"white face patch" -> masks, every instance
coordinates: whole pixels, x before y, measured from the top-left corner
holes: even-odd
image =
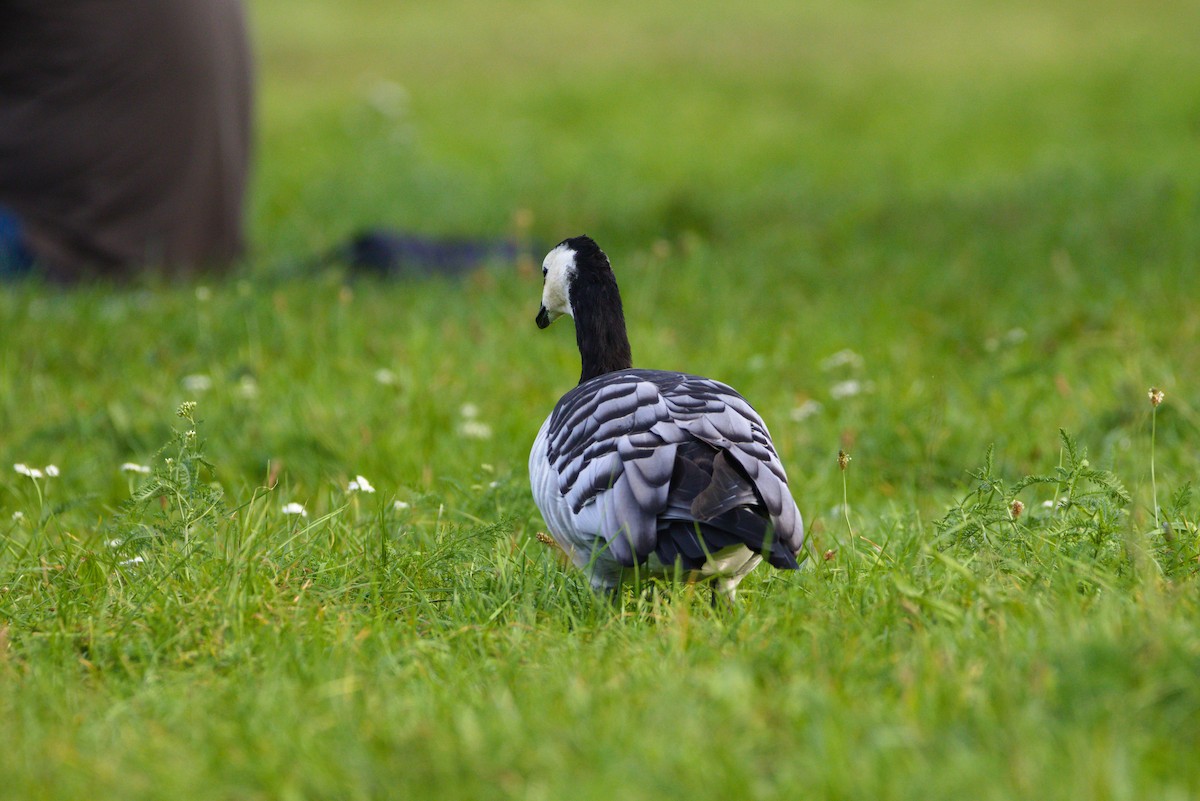
[[[575,251],[563,244],[551,250],[543,262],[544,284],[542,298],[542,306],[546,311],[550,322],[565,314],[574,316],[570,307],[569,290],[575,275],[576,265],[575,259],[576,255]]]

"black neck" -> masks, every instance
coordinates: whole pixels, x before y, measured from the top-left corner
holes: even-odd
[[[572,294],[583,302],[572,302],[578,347],[580,352],[582,367],[580,383],[607,373],[632,367],[631,349],[627,335],[621,300],[615,280],[610,273],[593,282],[585,291],[577,291],[583,288],[574,285]]]

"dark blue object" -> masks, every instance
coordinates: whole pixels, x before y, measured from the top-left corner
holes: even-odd
[[[479,267],[488,260],[515,260],[520,252],[518,246],[510,241],[466,238],[436,238],[402,233],[381,229],[367,229],[333,251],[332,259],[342,262],[354,270],[390,278],[432,275],[458,275]]]
[[[35,259],[22,239],[20,222],[14,213],[4,207],[0,207],[0,280],[10,280],[28,275],[32,270]]]

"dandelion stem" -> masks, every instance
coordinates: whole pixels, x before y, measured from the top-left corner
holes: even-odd
[[[1155,522],[1156,531],[1160,528],[1159,513],[1159,507],[1157,499],[1155,468],[1156,419],[1157,411],[1157,404],[1152,406],[1151,456],[1150,465]]]
[[[845,471],[843,469],[842,473],[843,495],[843,502],[842,506],[844,517],[850,537],[850,542],[853,542],[855,536],[849,516],[848,493],[848,484]]]

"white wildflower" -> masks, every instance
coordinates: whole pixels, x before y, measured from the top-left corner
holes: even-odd
[[[374,373],[374,380],[381,385],[389,386],[397,384],[397,377],[394,372],[386,368],[379,368]]]
[[[839,400],[844,398],[856,396],[874,390],[874,385],[870,382],[861,382],[857,380],[851,379],[835,383],[829,390],[832,398]]]
[[[15,522],[24,519],[24,513],[20,510],[13,512],[12,516],[12,520]]]
[[[52,464],[45,466],[44,471],[47,477],[58,477],[60,474],[59,468],[55,464]]]
[[[394,511],[399,512],[406,510],[411,506],[408,503],[400,500],[396,500],[393,504]]]
[[[492,435],[492,429],[488,424],[475,420],[465,420],[459,427],[459,431],[462,436],[474,439],[489,439]]]
[[[477,418],[479,414],[479,409],[474,403],[465,403],[460,408],[460,415],[464,418],[470,420]]]
[[[181,381],[184,388],[190,392],[204,392],[211,389],[213,385],[213,381],[208,375],[202,374],[192,374],[184,377]]]
[[[42,478],[44,475],[42,471],[36,468],[32,468],[22,463],[13,464],[13,469],[18,473],[34,479]]]
[[[863,357],[852,350],[848,349],[844,349],[829,356],[820,363],[821,370],[830,371],[840,367],[848,367],[856,369],[861,369],[864,365],[864,361]]]
[[[407,111],[409,100],[409,94],[406,88],[400,84],[386,79],[379,79],[372,82],[366,89],[367,99],[371,107],[384,117],[395,119],[403,117]]]
[[[347,489],[348,492],[357,492],[374,493],[375,489],[364,476],[358,475],[355,479],[350,482]]]
[[[799,406],[793,409],[790,414],[791,419],[796,422],[800,422],[819,413],[823,410],[823,405],[819,402],[812,399],[808,399]]]
[[[119,565],[122,566],[132,566],[141,564],[146,560],[141,556],[135,556],[135,557],[120,562]]]
[[[1014,346],[1024,341],[1028,335],[1024,329],[1016,327],[1006,332],[1002,338],[994,337],[990,337],[984,341],[984,347],[987,352],[993,353],[999,350],[1002,345]]]
[[[307,511],[301,503],[294,502],[283,505],[282,510],[283,514],[288,515],[298,515],[301,517],[307,517],[308,515]]]
[[[125,462],[120,467],[120,472],[129,472],[143,474],[149,474],[152,469],[148,466],[130,462]]]
[[[112,548],[117,548],[123,544],[123,540],[114,538],[107,541],[106,543],[107,547]]]

